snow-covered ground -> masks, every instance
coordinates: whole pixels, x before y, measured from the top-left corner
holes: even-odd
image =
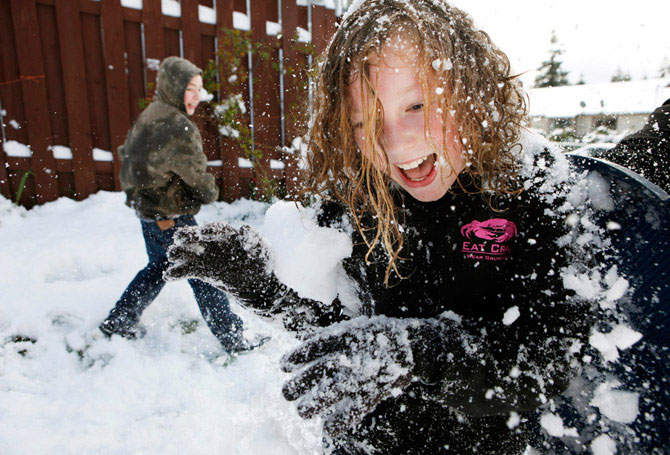
[[[146,337],[132,342],[118,337],[91,341],[91,335],[136,273],[147,263],[140,225],[132,210],[124,206],[124,193],[101,192],[79,202],[64,198],[26,211],[0,196],[0,454],[130,454],[317,455],[321,453],[321,421],[299,419],[293,405],[282,398],[281,387],[287,376],[278,367],[280,357],[299,342],[277,323],[259,317],[232,302],[232,309],[244,319],[247,336],[266,333],[272,337],[265,346],[228,364],[219,344],[203,322],[187,282],[169,283],[141,318],[148,331]],[[310,207],[299,211],[293,203],[281,202],[273,205],[245,200],[207,205],[196,218],[200,224],[224,220],[237,227],[245,223],[257,228],[272,248],[276,275],[303,296],[328,302],[336,295],[355,301],[339,262],[352,251],[348,234],[314,225]],[[639,417],[637,392],[621,389],[615,380],[590,384],[592,392],[580,410],[590,424],[598,411],[600,424],[588,446],[595,455],[615,455],[618,436],[607,429],[632,423]],[[604,332],[593,330],[589,343],[599,355],[591,361],[591,368],[617,362],[618,354],[638,342],[641,335],[621,323]],[[608,309],[626,293],[627,282],[612,269],[603,279],[604,287],[585,276],[566,276],[566,286],[588,299],[594,293],[602,297],[601,308]],[[541,427],[552,438],[578,438],[577,429],[566,426],[551,404],[542,411]],[[573,396],[583,396],[583,385],[576,381]],[[514,311],[504,316],[513,323]],[[512,413],[510,422],[519,417]]]
[[[298,342],[287,332],[233,303],[233,309],[244,319],[248,333],[269,333],[273,339],[257,351],[241,357],[225,367],[216,361],[221,347],[203,322],[189,286],[185,282],[169,283],[141,318],[149,331],[143,339],[130,341],[116,337],[96,341],[81,357],[76,350],[84,346],[86,337],[106,315],[134,275],[147,262],[139,223],[133,212],[123,204],[123,193],[100,192],[79,203],[65,198],[27,211],[0,197],[0,453],[4,455],[33,454],[289,454],[318,454],[321,450],[320,422],[300,420],[292,405],[281,397],[281,385],[287,376],[278,368],[279,357]],[[245,200],[231,204],[219,203],[204,207],[197,217],[199,224],[223,219],[238,227],[242,223],[259,226],[269,205]]]

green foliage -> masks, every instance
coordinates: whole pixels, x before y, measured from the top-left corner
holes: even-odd
[[[138,105],[141,111],[145,109],[151,103],[152,99],[152,98],[148,95],[143,98],[138,99]],[[149,93],[153,92],[153,91],[155,87],[155,83],[154,81],[147,83],[147,92]]]
[[[23,174],[19,183],[18,189],[15,200],[15,204],[18,205],[26,185],[28,177],[35,174],[31,171],[33,170],[28,170]]]
[[[233,29],[224,28],[216,55],[216,60],[210,60],[203,73],[204,88],[210,93],[219,93],[219,99],[210,101],[215,122],[218,126],[220,134],[233,140],[239,145],[242,155],[252,162],[255,177],[251,184],[251,194],[256,199],[268,201],[281,194],[285,194],[285,188],[272,178],[264,165],[264,153],[274,152],[274,147],[259,143],[254,137],[247,108],[243,94],[248,92],[249,72],[246,60],[251,52],[255,75],[260,75],[269,71],[277,74],[280,70],[276,49],[271,42],[253,40],[251,33]],[[285,64],[283,71],[285,76],[298,76],[301,85],[295,88],[299,90],[306,89],[308,66],[300,67]],[[314,53],[313,45],[300,43],[296,40],[292,41],[298,53],[309,56]],[[259,105],[258,92],[254,91],[254,105]],[[295,77],[286,77],[285,80],[295,80]],[[295,106],[287,106],[288,111]]]
[[[574,141],[577,137],[575,130],[571,127],[568,126],[566,127],[557,128],[551,131],[549,136],[549,140],[555,142],[569,142]]]
[[[187,335],[195,332],[199,324],[199,321],[195,319],[190,319],[186,320],[182,320],[178,321],[177,325],[178,325],[180,330],[183,335]]]
[[[559,45],[557,36],[555,31],[552,31],[550,55],[549,60],[545,60],[538,69],[538,73],[535,79],[535,86],[539,88],[569,85],[569,82],[567,76],[568,72],[561,69],[562,62],[559,59],[563,51]]]
[[[271,181],[262,165],[263,151],[262,146],[254,143],[254,138],[243,93],[247,91],[247,83],[249,79],[249,71],[247,65],[247,59],[250,51],[255,58],[254,67],[260,66],[261,62],[268,62],[272,57],[272,50],[268,44],[253,40],[250,32],[224,28],[217,52],[217,60],[210,60],[203,73],[203,81],[205,89],[211,93],[219,93],[219,101],[214,100],[210,102],[213,108],[214,121],[219,125],[219,133],[235,141],[239,146],[243,155],[252,162],[257,181],[255,185],[257,191],[254,196],[261,199],[271,197],[272,189]],[[221,80],[217,79],[218,74],[223,75]],[[259,191],[263,196],[258,196]]]

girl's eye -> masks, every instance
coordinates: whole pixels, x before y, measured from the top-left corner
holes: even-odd
[[[354,130],[362,128],[363,127],[363,123],[361,122],[357,122],[352,125]]]
[[[419,103],[411,106],[408,110],[411,111],[420,111],[424,107],[423,103]]]

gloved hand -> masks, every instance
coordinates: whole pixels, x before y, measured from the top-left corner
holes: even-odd
[[[163,276],[168,280],[178,280],[186,278],[196,278],[204,280],[252,305],[256,303],[262,306],[268,304],[266,297],[276,295],[281,285],[272,272],[270,254],[260,235],[246,224],[238,230],[225,223],[212,223],[201,227],[195,226],[179,229],[174,236],[174,243],[169,248],[167,254],[171,264]]]
[[[427,346],[440,332],[442,324],[434,319],[400,319],[377,316],[371,318],[361,317],[331,326],[318,332],[297,348],[282,358],[281,367],[285,372],[301,371],[285,384],[282,391],[285,398],[290,401],[297,400],[297,412],[303,419],[319,415],[324,416],[324,431],[334,437],[355,426],[384,399],[401,394],[416,376],[418,363],[421,367],[436,362],[442,350]],[[420,356],[419,362],[415,361],[415,355]]]

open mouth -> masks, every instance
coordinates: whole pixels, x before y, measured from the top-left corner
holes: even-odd
[[[431,183],[437,173],[435,167],[437,155],[433,153],[427,156],[405,163],[396,165],[405,182],[411,186],[423,186]]]

